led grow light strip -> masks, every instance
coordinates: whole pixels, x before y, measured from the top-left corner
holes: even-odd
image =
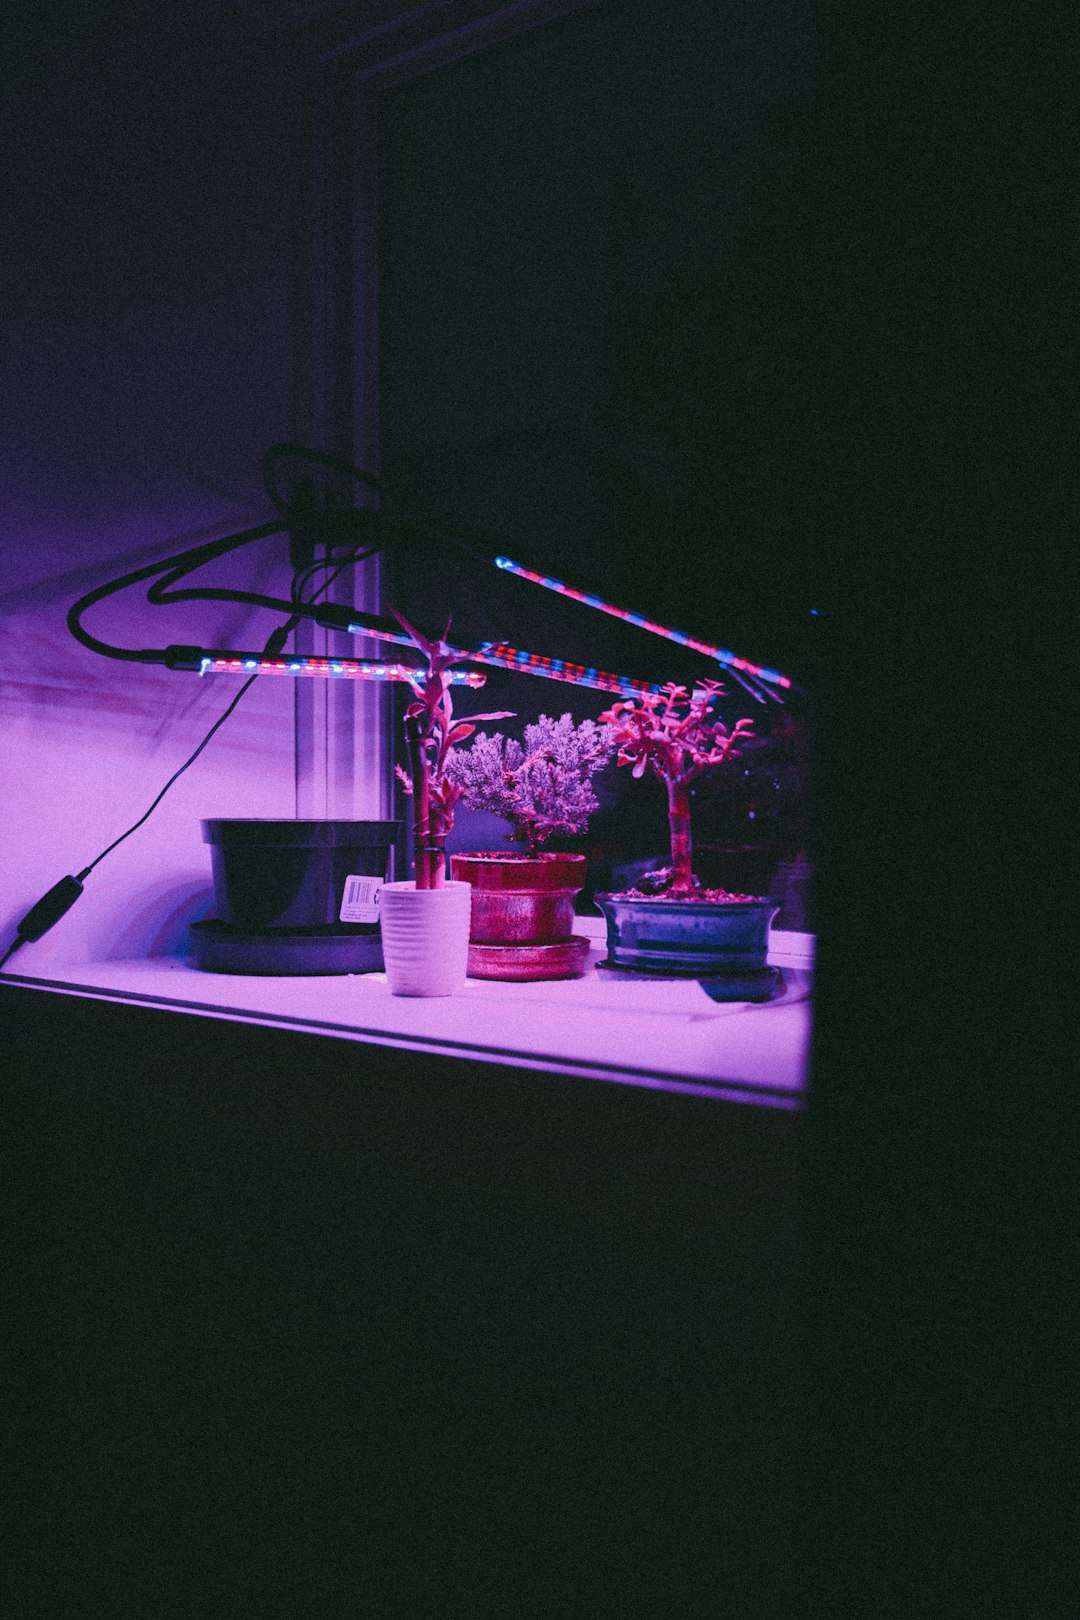
[[[312,656],[295,656],[267,657],[245,653],[222,654],[207,652],[199,659],[198,668],[199,675],[216,674],[242,675],[249,674],[326,678],[416,682],[424,678],[427,672],[420,666]],[[451,684],[475,687],[486,685],[487,676],[479,670],[448,671]]]
[[[482,642],[478,649],[471,651],[452,649],[462,658],[551,679],[624,695],[661,692],[661,687],[656,684],[558,659],[553,659],[513,648],[505,643]],[[351,624],[346,627],[348,633],[362,635],[407,646],[413,646],[411,638],[404,634],[368,628],[357,624]]]
[[[505,643],[484,642],[476,653],[471,655],[479,660],[548,678],[622,694],[660,693],[662,686],[564,661],[550,658],[514,648]]]
[[[764,682],[786,688],[791,688],[792,680],[776,671],[758,666],[726,650],[699,640],[609,603],[598,596],[580,591],[558,580],[526,568],[506,557],[500,556],[495,559],[495,566],[534,583],[683,646],[702,653],[735,671],[742,671]]]

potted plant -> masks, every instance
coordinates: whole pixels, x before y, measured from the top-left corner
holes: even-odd
[[[604,728],[588,719],[576,725],[568,712],[557,721],[545,714],[524,729],[524,743],[496,734],[478,737],[468,749],[457,750],[447,764],[447,776],[470,808],[496,814],[509,823],[511,840],[524,846],[521,852],[487,851],[452,855],[452,874],[472,885],[469,975],[520,981],[571,977],[582,971],[588,954],[588,939],[573,934],[574,898],[584,885],[586,861],[584,855],[547,851],[543,847],[553,836],[581,834],[598,803],[592,788],[593,778],[609,759],[614,747]]]
[[[427,672],[417,683],[417,697],[406,707],[404,726],[410,770],[396,769],[405,791],[412,797],[414,810],[414,879],[384,884],[381,891],[381,925],[384,959],[391,994],[414,996],[445,996],[461,989],[465,982],[470,918],[470,886],[465,880],[447,880],[445,844],[461,789],[448,778],[447,765],[456,744],[472,734],[480,721],[510,717],[507,711],[474,716],[471,722],[454,723],[448,670],[463,657],[448,646],[449,620],[442,638],[426,639],[395,611],[398,620],[427,660]]]
[[[642,877],[632,891],[596,895],[596,902],[607,919],[607,968],[710,980],[710,995],[748,1000],[772,994],[776,975],[766,967],[769,924],[779,908],[773,899],[702,887],[692,871],[691,784],[707,771],[716,770],[738,757],[740,741],[752,735],[752,721],[741,718],[730,730],[710,713],[723,688],[715,681],[703,681],[690,694],[685,687],[670,683],[659,693],[617,702],[599,718],[608,729],[620,765],[630,765],[636,779],[649,772],[663,783],[667,796],[671,857],[670,866]]]

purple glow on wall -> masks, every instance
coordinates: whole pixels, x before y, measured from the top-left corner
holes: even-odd
[[[258,31],[205,7],[197,30],[170,22],[168,8],[126,8],[123,44],[99,7],[84,7],[55,51],[44,20],[35,34],[50,94],[12,100],[7,146],[17,181],[5,199],[5,251],[0,264],[0,374],[6,452],[0,475],[0,746],[4,762],[0,795],[0,936],[63,874],[78,871],[141,814],[224,709],[231,694],[213,683],[180,680],[160,666],[120,666],[77,646],[64,625],[69,604],[93,586],[159,557],[267,518],[257,456],[293,430],[293,295],[288,208],[288,129],[277,90],[278,57]],[[210,870],[198,823],[206,815],[295,815],[294,686],[258,680],[202,756],[171,790],[147,823],[93,872],[80,901],[56,928],[13,958],[23,972],[61,971],[76,962],[182,949],[185,920],[209,905]],[[229,603],[152,609],[134,592],[94,610],[91,625],[120,645],[160,646],[172,640],[260,647],[278,619]],[[289,577],[283,544],[252,547],[242,568],[216,564],[208,583],[249,588]]]
[[[211,682],[179,681],[163,666],[117,663],[79,646],[64,622],[71,602],[102,580],[203,537],[236,531],[237,510],[196,491],[168,493],[174,521],[136,485],[122,520],[100,522],[91,535],[85,515],[58,522],[45,541],[19,553],[20,567],[0,598],[0,727],[6,763],[0,812],[7,858],[0,865],[0,935],[6,941],[29,906],[65,873],[78,871],[139,818],[226,708],[230,694]],[[152,816],[93,873],[77,906],[40,940],[23,947],[15,961],[25,972],[60,973],[81,962],[156,953],[185,954],[187,923],[208,914],[212,903],[209,861],[199,833],[202,818],[232,814],[287,818],[296,814],[293,687],[289,682],[257,681],[193,767],[175,783]],[[155,609],[134,589],[94,608],[91,624],[119,646],[153,646],[174,637],[260,645],[279,616],[234,604],[190,604]],[[285,541],[268,541],[242,555],[215,563],[208,582],[233,587],[288,583],[289,571]],[[76,504],[77,480],[60,459],[57,471],[72,485],[65,498]],[[0,484],[0,509],[12,510],[11,479]]]

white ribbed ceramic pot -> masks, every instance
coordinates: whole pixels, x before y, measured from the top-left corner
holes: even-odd
[[[434,997],[451,995],[465,988],[471,913],[471,884],[461,881],[450,881],[437,889],[417,890],[414,880],[385,883],[380,890],[381,935],[385,968],[392,995]]]

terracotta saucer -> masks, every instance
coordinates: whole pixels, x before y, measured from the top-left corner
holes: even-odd
[[[469,944],[467,974],[471,978],[512,980],[520,982],[571,978],[583,974],[588,957],[590,941],[585,937],[574,935],[568,940],[550,944],[514,945]]]

